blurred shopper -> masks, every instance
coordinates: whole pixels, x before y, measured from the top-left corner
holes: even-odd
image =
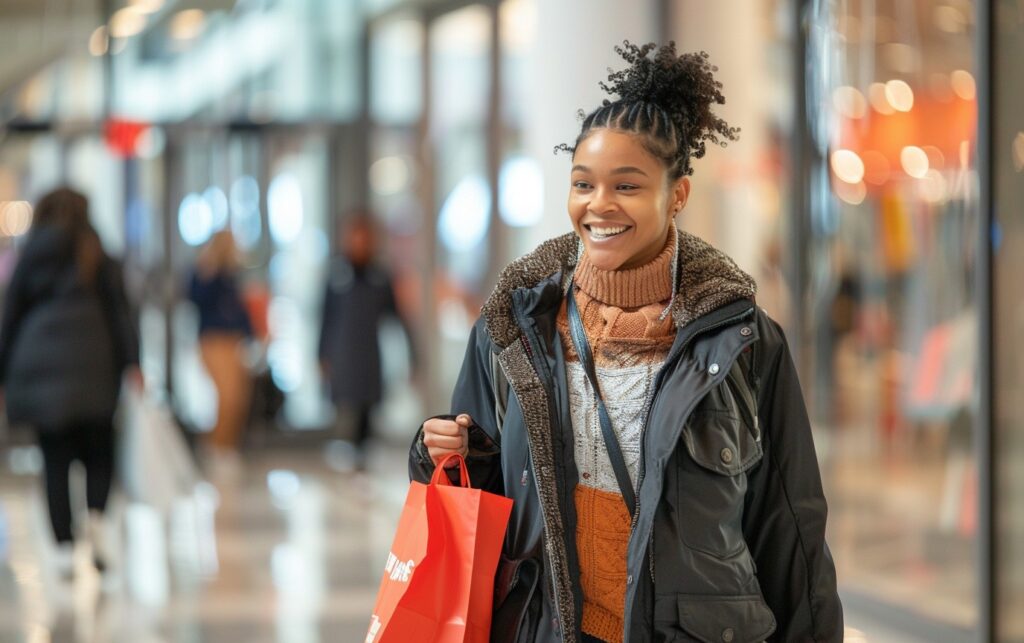
[[[711,111],[725,100],[705,53],[677,55],[674,44],[659,48],[626,44],[618,50],[630,65],[601,86],[614,96],[586,116],[574,146],[559,146],[572,153],[568,213],[574,232],[546,242],[505,269],[473,330],[449,415],[426,420],[409,455],[411,476],[426,482],[440,458],[455,451],[466,455],[473,485],[516,500],[497,577],[493,641],[841,641],[844,628],[834,566],[825,541],[826,504],[801,391],[782,330],[754,301],[756,285],[728,256],[675,227],[674,218],[687,203],[692,160],[703,157],[707,145],[734,140],[738,132]]]
[[[391,275],[382,267],[374,262],[377,251],[376,233],[372,217],[369,213],[359,212],[350,217],[340,229],[337,246],[340,254],[333,259],[329,267],[324,299],[318,354],[322,372],[328,384],[330,397],[337,410],[340,422],[350,421],[354,423],[353,439],[356,449],[356,469],[365,469],[366,445],[372,431],[373,411],[382,399],[382,377],[378,333],[381,322],[389,315],[402,323],[409,341],[411,361],[415,361],[413,356],[411,335],[396,307]]]
[[[86,497],[89,512],[87,534],[92,544],[94,564],[102,571],[109,556],[104,543],[102,516],[107,503],[114,467],[114,440],[113,417],[118,404],[122,375],[128,369],[140,390],[137,332],[125,293],[121,265],[106,254],[89,220],[87,198],[65,187],[42,197],[35,211],[33,226],[7,291],[0,334],[0,386],[4,387],[9,423],[29,425],[36,430],[43,456],[49,513],[58,548],[57,566],[65,576],[72,572],[73,530],[68,471],[73,460],[81,461],[86,473]]]
[[[239,465],[238,448],[241,435],[248,417],[251,391],[251,377],[244,358],[245,343],[252,335],[252,325],[240,292],[238,277],[240,265],[237,247],[230,231],[222,230],[214,235],[200,252],[189,288],[189,297],[196,306],[199,314],[199,345],[201,358],[218,396],[216,422],[207,439],[209,462],[216,474],[229,474],[237,470]]]

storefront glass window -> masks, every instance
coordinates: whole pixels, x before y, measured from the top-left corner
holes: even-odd
[[[975,464],[978,332],[975,287],[978,231],[973,1],[952,2],[825,2],[812,4],[807,66],[811,146],[809,243],[805,244],[806,288],[802,318],[804,382],[825,463],[823,470],[831,507],[830,538],[844,598],[854,610],[869,605],[893,614],[906,613],[956,641],[968,638],[978,619],[976,568],[978,475]]]

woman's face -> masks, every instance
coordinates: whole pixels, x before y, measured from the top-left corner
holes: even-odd
[[[670,219],[685,204],[689,189],[688,178],[670,181],[665,165],[646,150],[634,134],[604,128],[595,130],[577,146],[573,159],[568,210],[574,228],[582,239],[591,262],[599,269],[614,270],[634,268],[653,260],[665,246]]]

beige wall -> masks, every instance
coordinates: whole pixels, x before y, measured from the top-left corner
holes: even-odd
[[[530,88],[528,116],[525,124],[527,152],[541,163],[543,169],[545,217],[540,224],[532,228],[524,244],[531,247],[542,240],[570,230],[566,206],[569,183],[570,157],[565,154],[552,154],[554,146],[561,143],[572,143],[579,130],[578,109],[593,110],[606,96],[597,83],[606,79],[608,67],[620,68],[624,64],[612,47],[626,39],[645,43],[656,38],[656,1],[650,0],[624,3],[613,0],[560,0],[539,3],[536,42],[530,61],[531,77],[536,81]]]
[[[784,180],[771,171],[771,123],[785,116],[792,94],[792,85],[785,76],[788,69],[788,54],[784,46],[775,41],[775,25],[786,18],[775,13],[773,3],[744,0],[718,0],[711,2],[676,0],[672,7],[673,35],[680,51],[708,51],[712,64],[717,66],[716,78],[722,83],[726,104],[715,109],[732,126],[741,128],[740,141],[730,143],[726,148],[709,147],[706,157],[695,161],[690,202],[680,217],[680,225],[722,249],[757,279],[760,287],[759,303],[779,319],[785,316],[788,299],[776,273],[766,268],[765,247],[775,229],[779,229],[780,205],[785,189]]]

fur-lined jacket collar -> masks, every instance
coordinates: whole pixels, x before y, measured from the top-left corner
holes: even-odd
[[[753,299],[756,293],[756,285],[753,279],[738,267],[730,257],[690,233],[679,231],[678,290],[671,312],[678,328],[714,310],[739,299]],[[520,332],[512,311],[512,293],[521,288],[532,288],[554,274],[561,272],[563,292],[567,287],[577,262],[579,238],[574,231],[544,242],[533,251],[515,260],[503,270],[493,291],[482,310],[491,339],[499,347],[504,348],[516,340]]]

